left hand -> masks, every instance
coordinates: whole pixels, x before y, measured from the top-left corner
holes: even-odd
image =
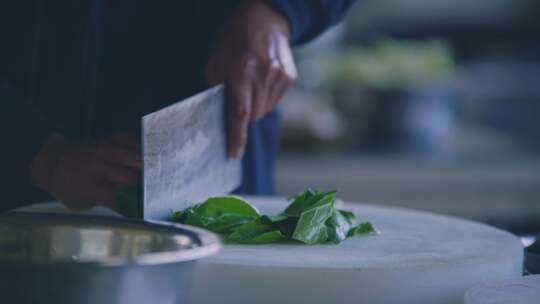
[[[116,208],[116,195],[119,190],[132,186],[140,185],[142,180],[141,176],[142,158],[140,150],[140,144],[137,139],[126,133],[116,133],[109,137],[93,143],[84,144],[71,142],[61,136],[52,136],[35,157],[31,165],[31,180],[33,184],[46,191],[65,203],[69,207],[75,209],[86,209],[101,204],[112,208]]]
[[[226,22],[222,31],[218,36],[217,43],[209,59],[206,69],[206,77],[210,84],[218,84],[224,82],[228,84],[228,118],[229,123],[228,132],[228,152],[231,157],[239,158],[243,156],[247,140],[248,122],[261,118],[273,109],[284,93],[295,80],[297,75],[290,45],[290,32],[288,22],[285,18],[262,0],[248,0],[239,6]]]

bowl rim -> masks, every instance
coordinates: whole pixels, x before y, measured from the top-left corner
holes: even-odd
[[[100,258],[78,259],[76,261],[63,259],[39,262],[31,261],[19,261],[15,260],[5,261],[0,260],[0,265],[17,265],[40,266],[62,266],[75,265],[80,266],[117,267],[139,265],[156,265],[176,263],[193,261],[214,255],[218,253],[222,247],[220,237],[214,233],[204,229],[187,225],[171,222],[142,219],[137,219],[96,215],[74,214],[63,214],[43,212],[32,212],[10,211],[0,215],[0,219],[4,217],[26,217],[33,218],[37,217],[42,218],[68,218],[75,221],[79,220],[88,221],[104,221],[114,223],[122,223],[140,228],[151,228],[171,231],[186,234],[195,239],[199,246],[180,250],[144,253],[136,256],[117,256]]]

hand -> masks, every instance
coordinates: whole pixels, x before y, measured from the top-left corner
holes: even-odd
[[[228,108],[229,134],[228,152],[231,157],[242,158],[246,146],[248,125],[250,121],[259,119],[269,112],[273,110],[280,98],[296,78],[296,70],[289,42],[289,25],[285,18],[263,1],[259,0],[249,0],[242,3],[229,18],[219,36],[206,68],[206,76],[210,84],[218,84],[226,81],[228,88]]]
[[[117,191],[128,186],[141,184],[141,172],[142,160],[140,152],[140,146],[137,140],[126,134],[118,133],[107,139],[93,144],[77,144],[68,142],[62,138],[56,137],[50,140],[34,159],[31,168],[31,179],[35,185],[50,193],[66,204],[69,208],[80,209],[88,208],[99,205],[115,208],[116,195]]]

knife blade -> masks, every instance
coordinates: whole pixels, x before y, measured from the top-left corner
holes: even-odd
[[[239,186],[241,181],[241,161],[229,158],[226,151],[227,144],[225,110],[225,88],[222,84],[208,90],[143,117],[142,123],[144,174],[143,181],[144,189],[143,218],[148,219],[164,220],[170,216],[172,210],[182,210],[196,203],[202,202],[209,197],[223,195],[229,193]]]

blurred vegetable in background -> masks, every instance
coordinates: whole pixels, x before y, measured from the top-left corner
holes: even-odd
[[[301,77],[305,75],[307,80],[314,79],[311,75],[316,68],[308,65],[318,65],[320,76],[318,80],[323,87],[360,86],[369,88],[390,89],[418,88],[447,80],[451,77],[454,70],[454,64],[450,48],[443,40],[435,39],[424,41],[401,41],[389,39],[381,39],[368,46],[349,46],[341,50],[334,50],[327,52],[314,50],[299,54],[305,59],[299,65]]]
[[[342,150],[360,153],[389,153],[402,152],[439,157],[452,154],[455,94],[452,84],[455,68],[451,49],[445,41],[440,39],[431,39],[420,41],[398,40],[386,38],[377,40],[366,46],[348,46],[344,49],[334,48],[313,48],[299,52],[300,89],[289,95],[289,100],[284,106],[284,121],[283,142],[285,150]]]

